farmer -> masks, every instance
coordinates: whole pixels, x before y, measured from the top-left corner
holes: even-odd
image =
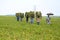
[[[34,12],[31,11],[30,14],[30,22],[31,24],[34,23]]]
[[[37,23],[38,26],[40,23],[40,18],[39,15],[36,19]]]
[[[20,13],[20,20],[21,22],[24,17],[24,13]]]
[[[27,11],[25,14],[26,20],[27,23],[29,20],[29,13]]]
[[[42,18],[42,14],[41,11],[37,11],[39,12],[36,12],[36,20],[38,26],[40,23],[40,19]]]
[[[49,25],[50,23],[50,19],[49,14],[46,19],[46,21]]]
[[[16,13],[17,21],[19,21],[19,13]]]

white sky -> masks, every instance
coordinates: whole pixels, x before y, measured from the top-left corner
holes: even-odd
[[[34,6],[36,6],[36,11],[41,11],[43,16],[47,14],[49,12],[55,13],[53,14],[56,16],[60,16],[60,0],[0,0],[0,15],[13,14],[15,14],[17,12],[24,12],[34,10]]]

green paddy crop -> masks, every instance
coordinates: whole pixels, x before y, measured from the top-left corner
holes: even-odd
[[[16,17],[14,16],[0,16],[0,40],[60,40],[60,17],[52,17],[51,20],[51,24],[49,26],[46,22],[46,18],[44,16],[41,20],[40,25],[38,25],[37,26],[36,21],[35,19],[34,24],[30,24],[30,22],[26,23],[25,19],[25,17],[21,23],[21,21],[17,22],[19,21],[16,21]]]

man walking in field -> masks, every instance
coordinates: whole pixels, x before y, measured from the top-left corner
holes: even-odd
[[[29,20],[29,12],[25,12],[26,22],[30,21]]]
[[[37,11],[39,12],[36,12],[36,17],[37,25],[41,24],[40,23],[40,19],[42,18],[42,14],[41,11]]]
[[[36,19],[37,23],[38,26],[40,23],[40,18],[39,15]]]
[[[34,12],[32,11],[30,11],[30,23],[33,24],[34,22]]]
[[[47,15],[46,22],[49,24],[51,24],[50,19],[52,19],[48,16],[53,15],[55,14],[51,13],[47,13],[48,17]]]
[[[19,21],[19,13],[16,13],[17,21]]]
[[[46,19],[46,21],[49,25],[50,23],[50,19],[49,14]]]
[[[24,17],[24,13],[20,13],[20,20],[21,22]]]

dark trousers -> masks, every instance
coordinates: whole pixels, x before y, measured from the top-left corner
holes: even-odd
[[[37,22],[37,25],[41,24],[39,23],[41,22]]]
[[[28,17],[26,17],[26,22],[28,22]]]
[[[19,21],[19,16],[17,16],[17,21]]]

